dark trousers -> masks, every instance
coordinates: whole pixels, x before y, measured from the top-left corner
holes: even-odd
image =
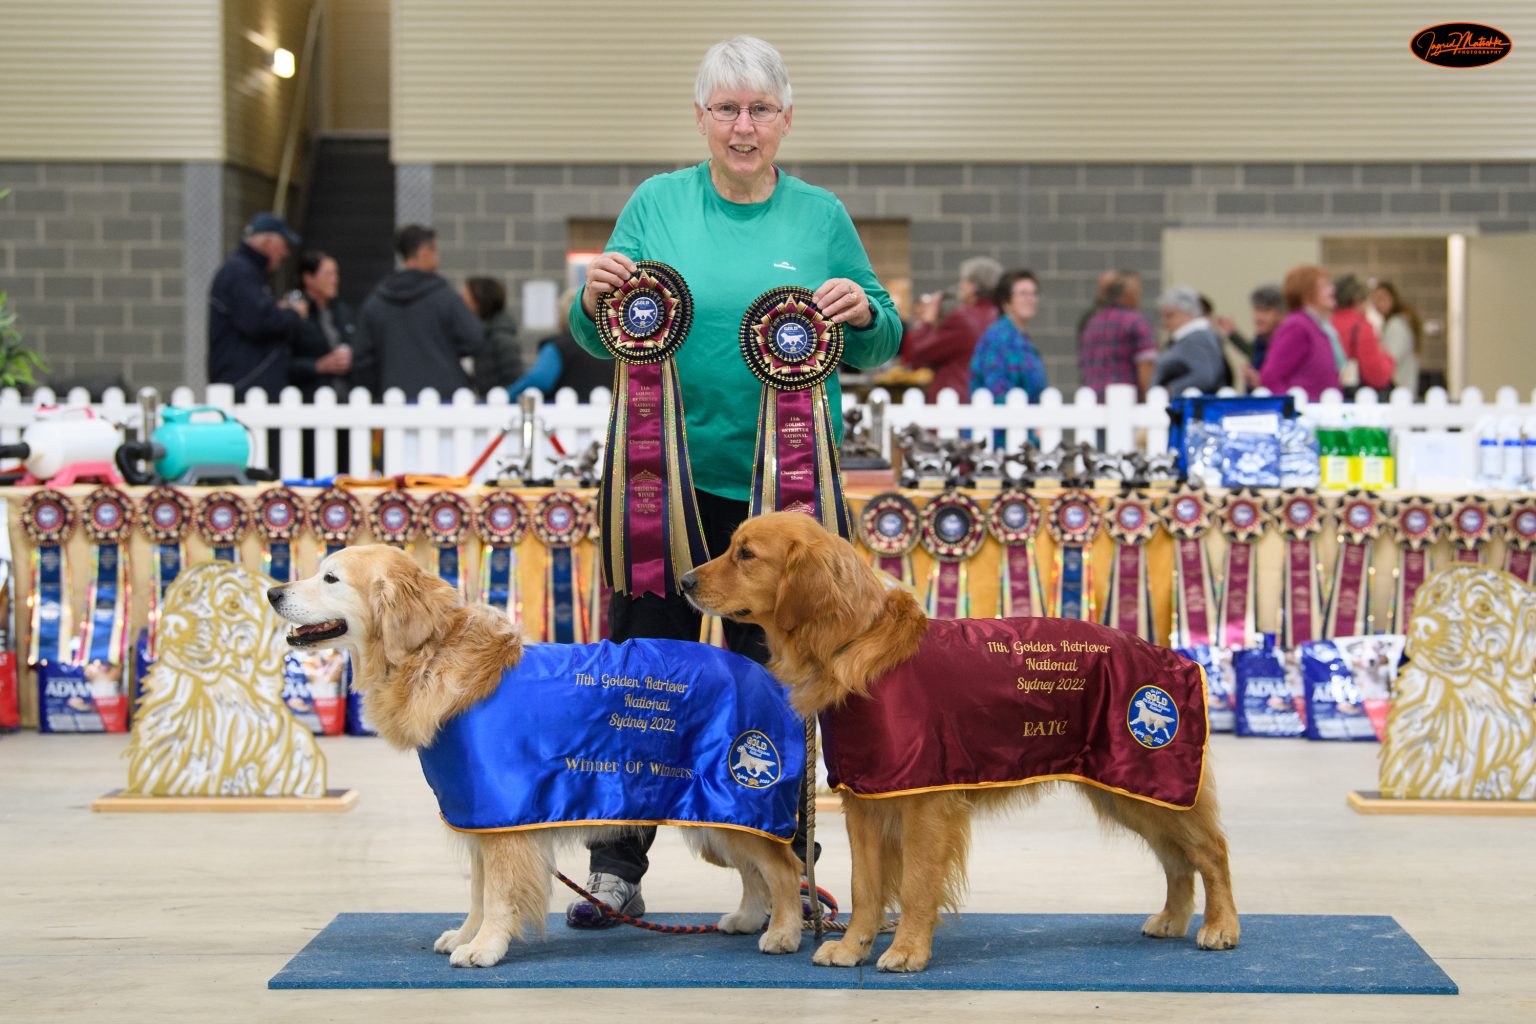
[[[615,643],[638,637],[698,641],[703,617],[679,594],[664,598],[649,594],[636,598],[614,593],[609,604],[610,637]],[[620,837],[589,844],[590,871],[612,874],[638,885],[648,866],[648,852],[656,835],[655,827],[641,827]],[[748,517],[748,502],[736,501],[699,491],[697,497],[706,547],[713,557],[726,551],[735,528]],[[726,621],[722,623],[727,648],[764,665],[770,656],[761,627]],[[797,857],[805,859],[804,837],[797,833],[791,845]],[[802,804],[800,821],[806,820],[808,810]],[[807,771],[814,771],[814,765],[807,765]]]

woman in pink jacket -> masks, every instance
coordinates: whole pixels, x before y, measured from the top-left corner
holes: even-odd
[[[1272,334],[1261,371],[1260,384],[1274,394],[1282,394],[1293,388],[1301,388],[1310,400],[1317,400],[1326,388],[1340,388],[1339,370],[1342,362],[1338,339],[1329,336],[1332,329],[1329,318],[1335,307],[1334,285],[1322,267],[1302,265],[1290,270],[1283,281],[1282,292],[1289,312]]]

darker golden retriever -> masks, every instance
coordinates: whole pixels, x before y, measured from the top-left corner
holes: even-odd
[[[887,588],[850,543],[827,532],[808,515],[790,512],[760,516],[738,527],[728,551],[685,577],[683,586],[693,604],[705,612],[763,626],[772,656],[769,669],[792,689],[792,702],[805,715],[817,715],[869,690],[886,673],[911,657],[929,623],[915,598],[904,589]],[[1030,785],[1006,788],[952,789],[873,799],[842,795],[852,852],[852,917],[844,937],[823,944],[814,955],[817,965],[853,966],[866,961],[888,905],[899,904],[902,913],[892,944],[877,962],[882,971],[919,971],[928,965],[939,910],[956,905],[963,887],[972,816],[979,812],[1029,800],[1043,787]],[[1239,942],[1239,923],[1231,892],[1227,846],[1212,785],[1207,777],[1191,810],[1173,810],[1087,786],[1079,786],[1101,818],[1142,836],[1166,872],[1166,905],[1143,924],[1144,935],[1160,937],[1185,935],[1195,907],[1194,875],[1199,872],[1205,887],[1205,918],[1196,938],[1201,949],[1227,949]]]
[[[503,613],[485,605],[465,605],[454,587],[420,568],[407,554],[391,546],[350,547],[324,558],[314,577],[270,589],[268,596],[277,613],[298,626],[287,637],[292,646],[344,648],[352,655],[353,684],[362,694],[366,715],[380,736],[401,750],[430,747],[442,724],[492,693],[523,653],[521,631]],[[453,966],[491,966],[502,960],[512,939],[543,932],[557,843],[582,841],[608,829],[595,826],[462,833],[470,845],[471,905],[462,927],[442,933],[433,948],[450,955]],[[757,945],[766,954],[798,950],[802,929],[798,882],[800,862],[787,845],[752,833],[702,826],[683,830],[689,845],[705,860],[740,871],[744,890],[740,909],[719,919],[720,931],[750,935],[768,924]]]

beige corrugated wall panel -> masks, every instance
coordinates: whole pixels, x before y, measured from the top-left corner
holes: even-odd
[[[311,0],[224,0],[225,100],[227,123],[227,161],[273,176],[277,173],[291,111],[293,91],[305,69],[301,66],[293,79],[279,79],[267,69],[267,57],[273,47],[287,48],[302,64],[304,41]]]
[[[219,1],[215,0],[5,0],[0,3],[0,160],[219,160],[224,152]]]
[[[323,71],[327,97],[324,129],[333,132],[363,132],[383,134],[389,131],[390,35],[390,0],[329,0],[329,22],[326,32],[326,62]]]
[[[393,148],[396,161],[671,161],[704,154],[691,118],[692,81],[706,46],[740,32],[761,35],[783,51],[795,90],[795,126],[781,153],[788,160],[970,160],[1511,159],[1536,157],[1536,3],[1501,0],[1475,5],[1390,0],[1255,2],[1063,0],[842,0],[838,3],[792,0],[750,6],[721,0],[586,0],[580,4],[481,0],[394,0]],[[1457,72],[1429,66],[1409,53],[1415,31],[1457,16],[1474,17],[1511,35],[1512,54],[1488,68]]]

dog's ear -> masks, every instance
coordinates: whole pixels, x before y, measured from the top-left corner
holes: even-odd
[[[381,645],[387,663],[396,665],[418,650],[445,628],[449,617],[457,603],[452,585],[413,566],[402,569],[392,568],[380,574],[371,587],[370,602],[376,641]]]
[[[774,611],[775,623],[780,630],[789,632],[811,621],[826,620],[843,614],[858,589],[857,556],[846,543],[829,534],[794,539],[779,582]]]

